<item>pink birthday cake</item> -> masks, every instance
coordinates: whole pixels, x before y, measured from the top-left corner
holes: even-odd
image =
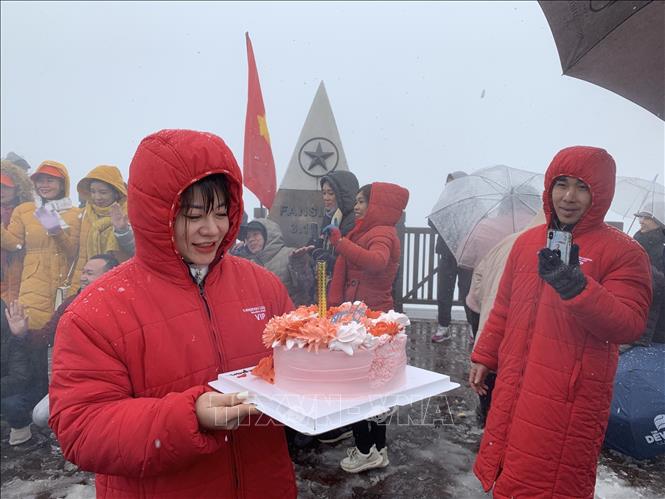
[[[270,319],[264,331],[263,341],[267,348],[272,348],[273,355],[262,360],[252,373],[289,392],[310,395],[338,396],[348,398],[387,392],[400,387],[405,381],[406,353],[406,339],[405,328],[410,322],[406,315],[392,311],[384,313],[371,311],[362,302],[348,303],[328,309],[325,317],[319,317],[317,306],[301,307],[290,313]]]

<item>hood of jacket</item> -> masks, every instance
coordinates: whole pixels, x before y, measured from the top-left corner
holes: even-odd
[[[321,178],[320,182],[321,188],[325,182],[329,182],[335,194],[337,205],[345,217],[350,214],[353,215],[353,211],[356,196],[359,190],[359,184],[355,175],[348,171],[334,171]]]
[[[67,169],[64,164],[51,160],[45,160],[38,166],[34,173],[30,175],[31,180],[35,175],[39,174],[41,169],[47,166],[55,168],[61,173],[64,178],[64,197],[66,198],[70,196],[70,178]]]
[[[34,200],[33,193],[34,187],[30,179],[24,170],[9,160],[2,160],[0,163],[0,170],[3,175],[7,175],[12,181],[16,187],[16,205],[26,202]]]
[[[164,278],[180,284],[192,285],[189,270],[176,249],[174,234],[175,219],[180,207],[181,194],[191,185],[204,177],[214,174],[225,174],[228,183],[229,195],[227,202],[229,222],[229,229],[224,238],[209,272],[208,279],[218,270],[213,268],[222,256],[235,242],[243,214],[242,187],[242,176],[236,160],[231,151],[221,138],[211,133],[186,130],[162,130],[143,139],[139,145],[130,165],[128,188],[128,214],[135,236],[137,260]]]
[[[93,180],[99,180],[111,185],[113,187],[119,192],[123,200],[127,198],[127,187],[123,179],[120,171],[116,166],[108,165],[100,165],[91,170],[77,185],[77,189],[81,200],[88,202],[90,201],[90,185]]]
[[[253,223],[257,223],[263,226],[266,234],[265,244],[263,250],[258,253],[256,257],[265,263],[269,262],[273,258],[285,247],[285,243],[281,229],[279,225],[273,221],[265,218],[252,220]]]
[[[379,226],[395,226],[399,220],[408,202],[409,196],[409,191],[401,186],[391,183],[375,182],[371,184],[371,192],[368,207],[365,216],[357,221],[353,233],[360,233],[365,232],[374,227]]]
[[[613,158],[604,149],[586,146],[575,146],[563,149],[556,154],[546,171],[544,184],[543,199],[543,207],[548,225],[551,225],[555,215],[551,195],[555,179],[561,176],[573,177],[581,180],[589,186],[592,200],[590,206],[577,223],[573,229],[574,234],[582,233],[602,225],[614,195],[616,175],[616,166]]]

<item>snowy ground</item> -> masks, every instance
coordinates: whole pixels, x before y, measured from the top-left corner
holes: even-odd
[[[481,435],[475,416],[476,398],[464,384],[469,347],[468,326],[464,323],[455,323],[454,340],[443,344],[433,344],[428,340],[436,324],[430,321],[418,321],[411,328],[408,347],[409,363],[427,369],[449,374],[453,380],[462,383],[462,387],[447,395],[434,398],[426,402],[403,408],[394,416],[388,431],[389,467],[359,475],[350,475],[340,469],[338,463],[344,456],[348,441],[331,445],[315,444],[303,449],[292,449],[301,498],[433,497],[462,499],[487,498],[470,470]],[[2,423],[2,483],[0,493],[3,499],[16,498],[94,498],[94,477],[64,461],[57,444],[48,431],[36,433],[30,442],[11,448],[7,443],[9,429]],[[636,461],[611,451],[604,451],[599,462],[596,492],[597,499],[665,498],[665,458],[647,462]]]

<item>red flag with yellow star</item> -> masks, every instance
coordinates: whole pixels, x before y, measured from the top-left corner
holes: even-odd
[[[276,178],[274,162],[266,120],[264,104],[251,41],[247,32],[246,38],[248,61],[248,97],[246,117],[243,165],[243,171],[244,185],[255,194],[263,206],[270,208],[273,203],[276,191]]]

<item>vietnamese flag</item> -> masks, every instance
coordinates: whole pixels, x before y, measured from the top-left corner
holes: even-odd
[[[257,196],[262,205],[269,209],[273,203],[276,191],[276,178],[274,162],[266,120],[265,111],[255,59],[249,34],[246,32],[246,38],[248,62],[248,97],[245,128],[245,135],[243,165],[243,171],[244,185]]]

